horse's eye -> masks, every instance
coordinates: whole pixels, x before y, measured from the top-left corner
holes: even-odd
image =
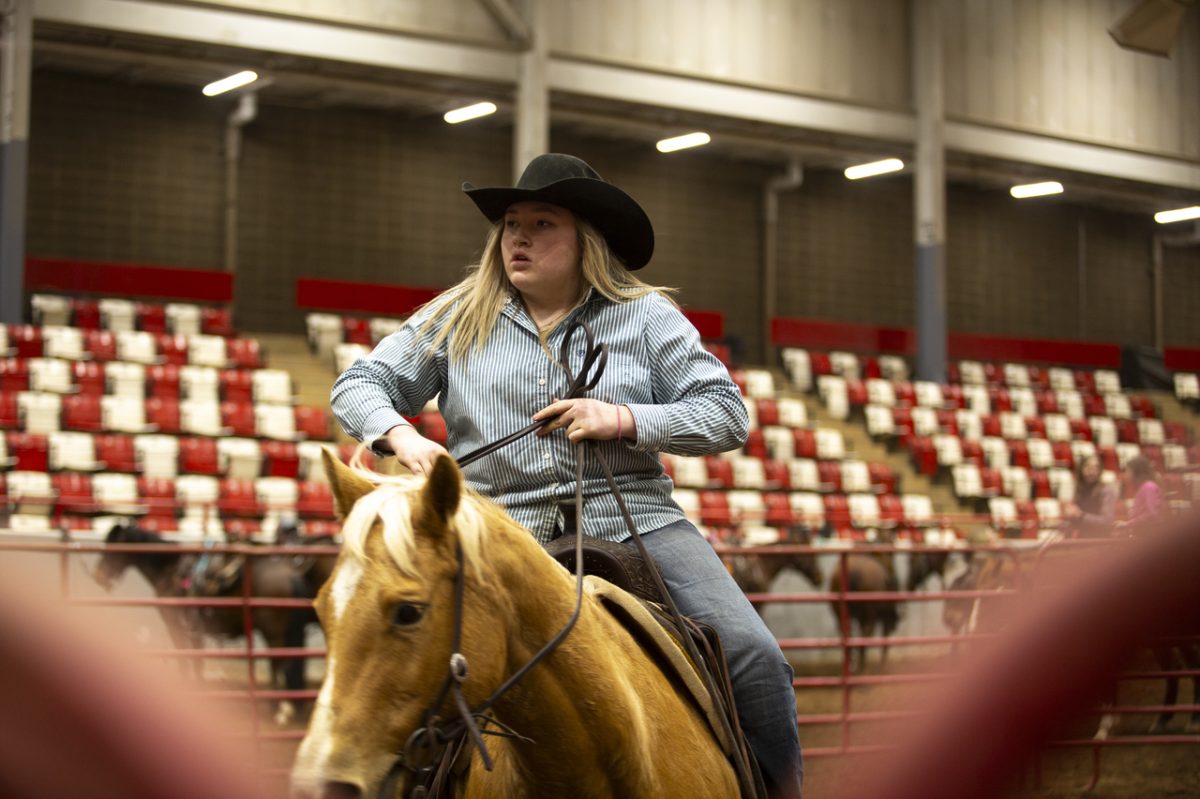
[[[393,615],[393,622],[398,625],[407,626],[417,623],[422,617],[426,608],[422,605],[408,603],[404,603],[397,606]]]

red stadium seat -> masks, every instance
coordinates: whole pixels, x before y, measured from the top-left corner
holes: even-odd
[[[1051,443],[1054,455],[1055,465],[1063,468],[1074,469],[1074,455],[1070,442],[1064,441]]]
[[[765,459],[769,456],[765,438],[762,430],[757,428],[749,431],[746,443],[743,447],[743,451],[747,456]]]
[[[327,412],[320,408],[307,406],[295,406],[294,412],[296,432],[311,440],[322,441],[331,439],[330,421]]]
[[[816,458],[816,439],[813,430],[798,428],[793,430],[793,437],[794,441],[793,450],[793,457],[798,458]]]
[[[733,364],[731,348],[727,345],[718,342],[706,341],[702,343],[706,350],[713,354],[726,368],[730,368]]]
[[[1115,448],[1109,447],[1098,447],[1097,452],[1104,470],[1120,473],[1119,459],[1116,452]]]
[[[77,394],[63,397],[63,429],[95,432],[103,430],[103,423],[100,397],[96,395]]]
[[[216,440],[212,438],[188,436],[184,436],[179,438],[180,450],[180,471],[184,474],[217,475],[219,471],[219,460]]]
[[[730,378],[738,388],[740,393],[744,398],[747,394],[747,385],[746,374],[743,369],[728,369]]]
[[[162,531],[173,530],[176,526],[177,511],[174,480],[164,478],[150,478],[142,477],[137,480],[139,500],[147,509],[146,514],[139,519],[139,526],[148,523],[151,529]]]
[[[371,347],[373,343],[371,339],[368,319],[349,316],[342,317],[343,335],[343,342],[348,343],[359,344]]]
[[[1093,441],[1093,434],[1090,425],[1086,419],[1071,419],[1069,422],[1071,430],[1072,440],[1081,441]]]
[[[1093,372],[1086,370],[1075,370],[1073,374],[1076,390],[1082,393],[1095,393],[1095,380]]]
[[[226,345],[226,355],[234,367],[245,369],[256,369],[263,368],[264,364],[260,344],[256,339],[230,338]]]
[[[1033,498],[1047,498],[1054,497],[1054,492],[1047,472],[1040,470],[1031,470],[1029,473],[1031,484],[1031,493]]]
[[[1031,417],[1026,417],[1025,420],[1027,435],[1032,438],[1046,438],[1046,432],[1044,420],[1039,416],[1033,416]]]
[[[262,526],[261,521],[243,518],[223,519],[223,525],[226,535],[230,540],[239,541],[249,541],[262,530]]]
[[[984,465],[985,459],[980,441],[969,439],[961,439],[960,444],[963,463],[972,463],[976,465]]]
[[[201,332],[210,335],[216,335],[229,337],[234,335],[231,314],[227,308],[220,308],[206,307],[201,310]]]
[[[732,463],[728,460],[714,456],[705,456],[705,465],[708,477],[707,481],[710,486],[728,489],[734,486]]]
[[[1150,419],[1159,418],[1158,410],[1154,403],[1153,399],[1147,396],[1134,396],[1130,395],[1128,399],[1136,417]]]
[[[94,300],[82,299],[71,299],[72,323],[74,327],[89,330],[99,329],[101,325],[101,317],[98,302]]]
[[[905,517],[903,503],[899,497],[891,493],[879,495],[878,500],[881,520],[886,527],[896,528],[903,525]]]
[[[958,385],[941,385],[944,406],[952,410],[957,410],[966,407],[966,403],[962,387]]]
[[[1003,481],[1001,473],[995,469],[987,467],[982,467],[978,470],[980,474],[981,494],[984,497],[1000,496],[1003,492]]]
[[[178,400],[166,398],[152,397],[145,401],[145,414],[147,423],[155,428],[160,433],[178,434],[181,430],[180,425],[180,409]]]
[[[30,379],[27,359],[11,357],[0,359],[0,391],[13,392],[28,391],[30,387]]]
[[[103,366],[99,363],[88,361],[72,361],[73,381],[78,387],[81,394],[102,396],[106,389],[106,378]]]
[[[261,515],[262,511],[259,504],[256,488],[253,480],[222,479],[220,483],[220,496],[218,500],[218,509],[222,515],[252,517]]]
[[[173,365],[177,367],[188,364],[189,347],[187,337],[180,335],[174,335],[163,333],[156,336],[156,344],[159,357],[163,363]]]
[[[729,526],[732,522],[732,514],[725,491],[704,490],[699,492],[701,523],[708,526]]]
[[[837,461],[829,461],[823,460],[817,462],[820,487],[821,493],[837,492],[841,492],[842,480],[842,476],[841,463]]]
[[[55,512],[62,513],[84,514],[92,512],[96,509],[91,482],[91,475],[74,472],[60,472],[52,476],[54,489],[58,495],[55,506]]]
[[[1190,443],[1191,434],[1186,424],[1179,422],[1168,422],[1164,421],[1164,436],[1167,443],[1171,443],[1186,446]]]
[[[94,437],[96,460],[102,463],[105,471],[131,473],[138,470],[137,459],[132,436],[121,434],[101,434]]]
[[[928,437],[915,437],[911,439],[910,448],[914,465],[920,473],[929,476],[935,476],[938,471],[938,461],[937,450],[932,439]]]
[[[139,303],[135,305],[138,330],[158,334],[166,332],[166,321],[165,306],[155,303]]]
[[[21,422],[18,399],[18,394],[15,392],[10,392],[0,391],[0,429],[6,429],[15,430],[21,428]]]
[[[1027,442],[1021,440],[1010,440],[1007,442],[1011,466],[1021,467],[1026,469],[1030,469],[1030,459]]]
[[[16,459],[13,470],[41,472],[48,472],[48,436],[18,432],[10,432],[5,434],[9,456]]]
[[[756,404],[757,418],[759,427],[780,424],[778,404],[774,399],[757,399]]]
[[[1118,442],[1140,444],[1140,438],[1138,426],[1136,421],[1131,419],[1118,419],[1113,422],[1117,428]]]
[[[1057,398],[1053,391],[1046,390],[1034,393],[1038,409],[1038,413],[1043,415],[1060,413]]]
[[[332,493],[329,484],[310,480],[300,482],[297,505],[297,510],[301,518],[334,519],[334,506]]]
[[[42,357],[44,352],[41,328],[33,325],[10,325],[7,329],[8,346],[15,349],[14,356],[24,359]]]
[[[100,329],[86,330],[84,337],[84,347],[94,360],[102,362],[117,360],[117,343],[115,334],[111,331]]]
[[[219,374],[221,397],[224,401],[250,404],[254,402],[253,375],[251,371],[236,369],[222,369]]]
[[[181,381],[180,368],[177,363],[152,365],[147,369],[146,376],[149,383],[149,391],[150,395],[157,398],[178,401],[180,397],[180,385]]]
[[[823,498],[826,522],[840,532],[847,532],[852,526],[851,515],[846,497],[840,494],[825,494]]]
[[[796,524],[795,514],[791,505],[789,496],[785,493],[779,492],[765,492],[763,496],[765,507],[765,520],[767,525],[779,527],[790,527]]]
[[[1012,402],[1007,390],[1002,387],[989,387],[988,391],[991,408],[993,414],[998,414],[1002,412],[1010,412],[1012,409]]]
[[[875,462],[870,462],[868,468],[872,490],[878,494],[897,494],[897,476],[887,464]]]
[[[790,488],[790,472],[788,466],[785,462],[777,460],[764,460],[764,477],[765,485],[768,489],[787,490]]]
[[[832,364],[829,355],[823,352],[809,352],[811,374],[815,377],[833,374]]]
[[[982,434],[986,437],[1002,437],[1002,431],[999,416],[995,415],[988,415],[983,417],[981,421],[982,427]]]
[[[256,436],[256,421],[253,405],[248,403],[230,402],[220,402],[220,409],[222,426],[231,430],[232,435],[252,438]]]
[[[854,379],[846,379],[847,400],[851,408],[860,408],[867,404],[868,400],[868,396],[866,384],[862,380]]]
[[[944,433],[960,437],[960,433],[955,410],[945,409],[936,411],[936,415],[939,429]]]
[[[265,440],[261,442],[262,452],[266,460],[265,471],[265,476],[298,478],[300,465],[298,450],[295,444],[291,442],[272,440]]]
[[[1084,395],[1083,401],[1085,413],[1088,417],[1095,416],[1107,416],[1107,407],[1103,396],[1094,394]]]

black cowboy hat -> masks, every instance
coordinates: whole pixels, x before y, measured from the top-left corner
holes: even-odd
[[[515,187],[476,187],[470,183],[463,183],[463,190],[489,220],[494,222],[501,219],[510,205],[519,201],[540,200],[567,208],[593,225],[605,238],[610,248],[629,270],[639,269],[649,263],[654,247],[654,235],[651,221],[638,203],[620,189],[604,180],[585,161],[570,155],[551,153],[535,157],[525,169]]]

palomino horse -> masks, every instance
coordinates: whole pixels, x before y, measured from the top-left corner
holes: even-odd
[[[577,622],[560,644],[507,691],[507,681],[564,628],[576,604],[576,580],[497,506],[465,487],[455,462],[443,455],[426,478],[392,477],[379,488],[326,454],[325,464],[344,525],[342,551],[332,579],[321,589],[316,605],[329,644],[325,680],[292,771],[293,797],[408,797],[417,767],[410,744],[442,719],[481,715],[483,705],[494,718],[478,725],[503,737],[487,738],[486,751],[474,744],[466,774],[455,770],[456,795],[481,799],[588,797],[737,797],[738,779],[701,714],[645,652],[641,643],[586,591]]]
[[[181,553],[157,535],[133,526],[117,525],[109,533],[105,540],[111,544],[163,544],[163,553],[110,551],[102,554],[92,576],[109,592],[126,570],[132,567],[141,574],[159,597],[242,597],[246,560],[213,553],[207,560],[193,553]],[[255,598],[312,598],[332,572],[334,556],[306,557],[269,556],[251,558],[251,584]],[[175,646],[181,649],[201,649],[206,635],[222,639],[234,639],[245,635],[244,616],[241,607],[227,608],[162,606],[158,609]],[[272,648],[303,648],[306,625],[317,621],[314,612],[307,609],[260,607],[252,610],[252,623]],[[305,689],[304,658],[271,658],[272,683],[291,692]],[[283,727],[297,715],[296,704],[284,699],[277,708],[274,721]],[[199,660],[187,660],[192,677],[200,677]]]

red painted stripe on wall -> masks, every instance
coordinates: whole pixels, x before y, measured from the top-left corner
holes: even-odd
[[[233,274],[221,271],[160,266],[45,258],[27,258],[24,277],[26,289],[34,291],[56,291],[114,296],[172,299],[228,304],[233,298]]]
[[[305,309],[368,313],[392,316],[404,316],[435,297],[442,289],[308,278],[299,278],[296,282],[296,306]]]

